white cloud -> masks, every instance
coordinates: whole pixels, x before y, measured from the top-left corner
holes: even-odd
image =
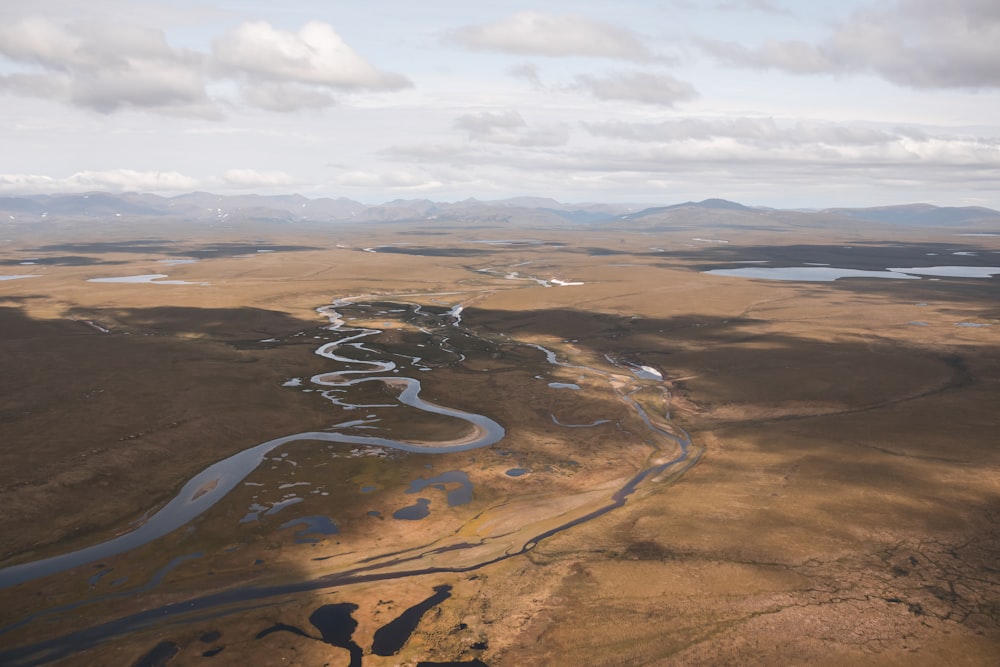
[[[541,86],[540,70],[538,66],[532,63],[520,63],[510,67],[507,71],[511,76],[524,79],[536,86]]]
[[[213,118],[221,117],[216,101],[209,97],[207,85],[211,79],[238,81],[244,102],[259,108],[274,111],[326,108],[335,104],[333,92],[353,90],[396,90],[412,85],[403,76],[379,70],[347,45],[329,24],[312,21],[296,33],[279,30],[262,21],[245,23],[215,41],[212,54],[170,47],[162,30],[114,23],[80,22],[64,25],[43,17],[29,17],[0,25],[0,54],[17,65],[17,69],[0,76],[0,91],[52,100],[104,113],[129,108]]]
[[[259,171],[251,169],[231,169],[223,173],[221,179],[225,184],[240,188],[267,188],[288,186],[294,184],[294,179],[286,173],[281,171]]]
[[[22,19],[0,27],[0,53],[21,66],[20,71],[0,76],[0,88],[18,94],[40,97],[108,113],[124,108],[142,108],[205,116],[210,113],[202,68],[204,57],[194,52],[169,47],[162,31],[128,25],[112,25],[82,22],[63,27],[45,18],[36,17]]]
[[[827,49],[796,40],[782,41],[768,40],[756,48],[750,48],[738,43],[709,41],[702,42],[703,48],[723,62],[730,64],[762,69],[772,68],[795,74],[819,74],[836,72],[840,67],[834,55],[829,53]]]
[[[791,11],[786,8],[778,6],[767,0],[730,0],[725,2],[721,2],[715,5],[715,8],[722,11],[753,11],[774,14],[791,15]]]
[[[721,162],[781,165],[804,164],[825,165],[829,167],[852,168],[858,165],[893,165],[905,168],[964,166],[972,170],[1000,168],[1000,139],[917,128],[878,128],[864,125],[807,121],[777,121],[771,118],[742,117],[722,119],[688,118],[652,123],[632,123],[614,120],[584,123],[584,127],[596,137],[645,144],[643,150],[660,155],[675,162]]]
[[[64,178],[56,178],[44,175],[30,174],[0,174],[0,192],[13,193],[49,193],[103,191],[125,192],[130,191],[153,192],[176,191],[188,191],[198,188],[200,184],[198,180],[174,171],[166,172],[119,169],[103,171],[81,171]]]
[[[898,0],[890,4],[858,10],[817,45],[791,40],[769,40],[757,46],[749,47],[739,43],[708,40],[701,41],[701,47],[724,63],[760,69],[775,69],[796,74],[872,72],[893,83],[918,88],[1000,88],[1000,4],[992,0],[954,0],[945,3],[928,0]]]
[[[904,138],[920,138],[920,131],[901,129],[893,132],[857,125],[812,121],[776,121],[772,118],[736,117],[732,118],[683,118],[651,123],[631,122],[612,120],[584,123],[584,127],[592,134],[597,136],[643,142],[672,142],[726,138],[754,144],[765,148],[769,146],[798,146],[806,144],[847,145],[865,145],[884,144]]]
[[[943,183],[954,193],[989,191],[986,204],[997,208],[999,126],[991,112],[1000,101],[999,0],[865,0],[810,6],[779,0],[722,0],[522,5],[536,10],[515,15],[512,6],[454,5],[452,13],[415,7],[379,13],[372,6],[346,4],[334,14],[262,5],[239,12],[192,2],[0,0],[0,170],[4,192],[114,190],[304,191],[314,195],[441,196],[458,199],[490,193],[564,196],[575,191],[583,199],[660,200],[656,187],[692,187],[663,196],[680,200],[735,183],[770,193],[753,199],[781,206],[794,197],[804,201],[830,183],[850,184],[861,199],[930,200]],[[684,36],[703,29],[717,59],[693,48]],[[657,56],[687,50],[687,61],[671,66]],[[767,68],[809,76],[806,80],[761,73]],[[940,90],[965,83],[990,90]],[[393,72],[405,73],[420,85],[394,92],[409,83]],[[465,26],[441,40],[442,25]],[[719,68],[718,60],[755,69]],[[224,114],[227,122],[200,122]],[[797,15],[775,13],[784,6]]]
[[[528,147],[547,147],[565,145],[569,139],[569,131],[565,124],[550,124],[537,127],[529,126],[518,111],[510,110],[501,112],[481,112],[461,115],[454,120],[454,127],[465,131],[471,140]]]
[[[928,193],[950,189],[987,191],[1000,175],[1000,137],[978,136],[931,127],[893,127],[811,121],[791,121],[749,117],[732,119],[695,117],[654,123],[611,120],[583,124],[595,141],[580,141],[559,150],[529,151],[495,143],[485,148],[480,145],[435,143],[398,146],[386,152],[387,157],[429,168],[460,168],[470,178],[515,190],[521,187],[538,193],[551,186],[553,195],[572,184],[580,184],[580,192],[596,192],[660,187],[663,183],[683,184],[689,191],[716,195],[735,183],[744,191],[767,191],[786,200],[797,198],[791,191],[781,195],[781,188],[800,187],[814,195],[828,186],[855,187],[862,182],[874,192],[881,188],[912,199],[926,199]],[[492,117],[472,117],[467,124],[480,129],[492,118],[501,124],[515,125],[516,117],[498,114]],[[524,173],[531,173],[530,184],[521,177]]]
[[[449,40],[472,50],[555,57],[581,56],[646,61],[656,58],[638,34],[625,28],[578,15],[558,15],[529,11],[524,11],[492,24],[466,26],[452,31],[448,36]]]
[[[241,93],[243,100],[252,106],[270,111],[283,112],[293,112],[305,109],[319,109],[326,108],[336,105],[336,99],[326,90],[322,88],[304,85],[293,82],[266,82],[245,83],[241,88]]]
[[[498,130],[509,130],[528,126],[521,115],[516,111],[511,110],[503,112],[483,112],[472,114],[465,114],[456,118],[454,122],[455,127],[465,130],[473,137],[478,137],[489,134]]]
[[[399,169],[379,171],[354,170],[346,172],[336,179],[337,185],[371,188],[390,188],[410,190],[428,190],[440,187],[442,183],[423,171]]]
[[[78,54],[82,40],[62,27],[42,17],[28,17],[10,24],[0,25],[0,53],[16,61],[25,62],[35,62],[44,66],[65,66],[82,65],[81,60],[87,60],[86,53]]]
[[[252,81],[295,83],[342,90],[396,90],[412,85],[404,76],[379,70],[350,47],[329,24],[317,21],[308,22],[296,33],[277,29],[262,21],[246,22],[213,43],[213,64],[219,71],[231,75],[242,76]]]
[[[662,106],[672,106],[679,102],[697,97],[697,92],[691,84],[679,80],[669,75],[633,71],[614,73],[603,77],[586,74],[575,76],[576,87],[585,91],[598,99],[609,100],[627,100]]]
[[[196,178],[174,171],[142,171],[126,169],[95,171],[80,171],[65,177],[54,177],[36,174],[0,174],[0,193],[51,193],[100,191],[123,192],[188,192],[201,189],[248,190],[271,188],[283,188],[295,184],[295,180],[287,173],[280,171],[262,171],[243,168],[227,170],[220,175],[206,178]]]
[[[330,24],[317,21],[308,22],[296,33],[277,29],[262,20],[242,24],[213,43],[212,67],[217,74],[238,79],[243,102],[270,111],[288,112],[329,107],[336,104],[333,92],[356,90],[398,90],[413,85],[404,76],[380,70],[347,45]]]

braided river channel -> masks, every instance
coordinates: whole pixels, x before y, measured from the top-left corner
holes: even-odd
[[[304,592],[444,572],[467,572],[525,553],[544,539],[621,507],[629,498],[659,489],[696,464],[702,452],[669,417],[669,390],[659,371],[637,359],[596,353],[570,341],[516,340],[506,333],[476,331],[463,320],[463,299],[476,294],[422,295],[423,304],[369,297],[344,298],[317,310],[329,323],[294,337],[312,336],[329,371],[285,382],[286,390],[319,395],[330,403],[334,424],[257,443],[209,466],[184,483],[176,495],[102,541],[78,549],[0,569],[0,594],[9,601],[0,623],[0,665],[41,665],[156,624],[189,622],[279,602]],[[446,405],[448,396],[459,397],[460,408]],[[285,341],[269,339],[260,345],[280,345]]]

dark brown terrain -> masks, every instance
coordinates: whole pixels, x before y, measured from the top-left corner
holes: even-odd
[[[419,378],[424,401],[496,420],[507,431],[504,439],[483,448],[434,454],[305,439],[282,445],[208,511],[145,546],[6,588],[0,595],[0,663],[90,665],[290,664],[684,665],[755,664],[990,665],[1000,651],[1000,277],[845,278],[831,282],[772,281],[704,274],[708,269],[818,265],[880,271],[890,267],[1000,266],[1000,239],[980,223],[916,228],[824,214],[685,211],[590,225],[443,221],[343,224],[150,225],[65,223],[9,225],[0,234],[0,275],[38,274],[0,282],[0,562],[3,569],[103,542],[142,522],[211,464],[275,438],[302,432],[340,432],[446,445],[476,436],[465,421],[396,405],[399,386],[359,382],[334,405],[308,379],[319,374],[373,369],[374,360],[393,360],[400,375]],[[362,326],[381,331],[336,351],[358,361],[352,364],[315,355],[316,348]],[[87,279],[156,273],[188,284],[94,283]],[[345,299],[341,334],[316,308]],[[335,533],[294,521],[318,516],[333,520]],[[453,501],[466,485],[445,474],[457,471],[469,480],[471,499]],[[406,507],[430,509],[423,519],[392,517]]]

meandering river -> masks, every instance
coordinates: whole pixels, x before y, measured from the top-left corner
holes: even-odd
[[[337,371],[313,376],[312,383],[323,386],[345,388],[368,382],[381,382],[401,389],[398,398],[400,403],[428,412],[464,420],[472,426],[470,436],[458,440],[435,443],[317,431],[304,432],[273,439],[242,451],[211,465],[189,480],[175,497],[132,530],[112,539],[81,549],[56,556],[0,569],[0,589],[120,554],[146,544],[184,526],[216,504],[238,484],[263,463],[268,454],[286,444],[298,441],[319,441],[384,447],[404,451],[436,454],[474,449],[494,444],[503,438],[505,431],[499,423],[488,417],[430,403],[420,398],[421,384],[416,378],[379,375],[348,380],[346,376],[386,372],[394,369],[395,363],[388,361],[365,361],[339,355],[333,352],[352,341],[380,333],[378,329],[362,329],[319,347],[317,354],[339,362],[374,366],[370,369]],[[318,309],[331,320],[330,330],[351,332],[333,306]]]
[[[131,530],[109,540],[67,553],[0,569],[0,588],[8,588],[136,549],[186,526],[223,499],[266,460],[272,452],[293,442],[310,441],[372,447],[428,454],[442,454],[472,450],[500,443],[505,438],[505,427],[490,417],[432,403],[420,397],[421,381],[401,374],[393,360],[364,358],[378,353],[360,341],[383,333],[378,327],[351,328],[340,312],[346,307],[359,307],[357,299],[344,299],[317,310],[330,321],[328,330],[337,337],[320,345],[315,353],[349,368],[314,375],[308,384],[327,392],[349,392],[370,383],[380,383],[391,389],[399,403],[421,411],[466,422],[466,434],[447,441],[430,441],[328,431],[309,431],[276,438],[244,450],[211,465],[189,480],[176,496]],[[683,430],[668,424],[665,416],[647,414],[634,393],[659,383],[658,374],[650,374],[644,366],[622,363],[613,371],[565,362],[553,351],[536,344],[510,342],[507,338],[503,344],[533,347],[545,354],[545,363],[617,382],[615,394],[646,425],[650,438],[665,443],[647,467],[628,477],[606,502],[550,528],[526,537],[518,547],[451,567],[421,566],[421,558],[450,551],[472,550],[481,545],[460,543],[371,557],[363,565],[312,579],[278,586],[246,586],[139,613],[23,648],[0,652],[0,664],[39,664],[166,619],[196,612],[217,615],[228,605],[363,581],[387,580],[436,572],[465,572],[524,553],[546,538],[620,507],[645,482],[669,472],[678,475],[697,462],[700,453]],[[103,596],[38,613],[0,629],[0,636],[44,616],[99,601]],[[438,315],[438,328],[460,326],[461,306]],[[576,384],[556,383],[555,390],[574,395],[584,393]],[[596,418],[591,424],[565,425],[574,428],[595,427],[609,420]],[[444,484],[455,480],[445,476],[428,480],[420,489],[432,483]],[[410,312],[428,316],[419,306],[410,306]],[[402,563],[413,563],[412,569],[399,569]],[[454,350],[455,359],[464,359],[460,351]],[[345,401],[327,396],[343,407]],[[465,334],[474,338],[476,334],[463,328]],[[635,382],[621,382],[630,376]]]

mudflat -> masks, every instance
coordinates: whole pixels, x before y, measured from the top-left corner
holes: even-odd
[[[657,665],[776,664],[991,665],[1000,651],[1000,449],[1000,277],[953,275],[928,267],[1000,265],[1000,236],[960,236],[954,229],[628,229],[600,225],[515,231],[475,224],[461,229],[421,225],[237,227],[143,234],[125,226],[61,228],[58,244],[29,229],[12,230],[0,248],[7,275],[29,275],[0,283],[0,576],[141,530],[203,470],[262,443],[302,434],[261,454],[248,473],[211,475],[189,497],[206,507],[177,528],[125,551],[15,582],[0,593],[0,662],[7,664],[320,664]],[[901,279],[771,280],[705,273],[748,266],[822,266],[864,271],[914,269]],[[402,377],[418,380],[421,400],[447,411],[431,412],[401,401]],[[466,450],[486,431],[462,415],[481,416],[503,427],[502,439]],[[406,450],[393,444],[443,447],[440,452]],[[144,275],[138,282],[91,281]]]

